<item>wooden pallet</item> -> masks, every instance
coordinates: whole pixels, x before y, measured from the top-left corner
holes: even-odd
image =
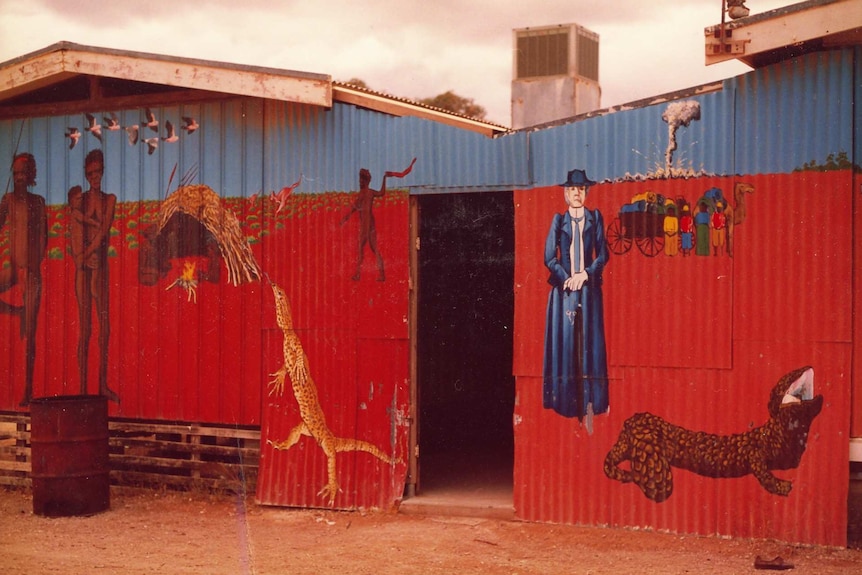
[[[0,413],[0,485],[15,486],[29,486],[31,466],[30,461],[30,445],[29,416],[15,413],[8,414]]]
[[[259,462],[260,428],[219,426],[202,424],[151,422],[136,420],[110,419],[109,424],[109,453],[111,482],[115,485],[254,493]],[[0,413],[0,485],[30,486],[30,424],[28,414]]]

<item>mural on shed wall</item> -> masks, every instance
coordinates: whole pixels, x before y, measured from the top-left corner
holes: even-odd
[[[385,171],[379,191],[369,188],[371,170],[361,168],[359,191],[295,194],[306,176],[267,194],[262,189],[246,197],[224,197],[201,181],[200,154],[163,155],[208,130],[191,115],[185,115],[179,130],[161,109],[83,115],[84,124],[65,129],[62,156],[68,156],[70,187],[63,204],[47,206],[44,196],[28,191],[35,183],[35,156],[16,154],[14,191],[4,195],[0,216],[2,263],[0,311],[12,317],[16,331],[25,339],[26,385],[22,408],[32,399],[34,375],[39,384],[35,395],[87,393],[98,383],[98,392],[113,402],[113,413],[158,418],[161,412],[140,405],[170,394],[191,397],[228,388],[247,389],[259,374],[265,398],[267,375],[277,367],[265,410],[271,418],[262,437],[272,452],[261,465],[294,469],[293,460],[308,453],[301,445],[287,453],[304,435],[313,439],[325,457],[326,484],[316,495],[332,507],[345,484],[350,491],[338,500],[339,506],[388,504],[390,494],[358,493],[355,471],[393,476],[402,459],[376,446],[387,435],[391,451],[398,451],[403,437],[394,430],[407,428],[406,419],[393,427],[383,420],[345,426],[356,410],[379,411],[375,404],[384,403],[386,416],[394,422],[405,412],[406,397],[386,399],[392,375],[381,377],[379,353],[361,354],[377,338],[398,336],[390,327],[401,324],[398,303],[405,303],[406,253],[397,253],[392,288],[362,282],[364,252],[369,248],[376,258],[377,280],[384,281],[383,249],[405,243],[400,236],[391,239],[393,214],[401,221],[407,193],[402,189],[387,189],[387,180],[409,176],[416,162],[414,157],[403,171]],[[357,394],[355,376],[321,359],[314,378],[298,330],[311,339],[329,342],[334,332],[340,357],[372,364],[360,372],[372,376],[370,397],[357,405],[344,399]],[[283,340],[280,367],[269,365],[265,341],[246,344],[249,334],[268,334],[272,325]],[[336,455],[348,451],[367,453],[386,465],[382,468],[348,465],[349,473],[338,474]],[[144,190],[143,178],[153,173],[165,173],[164,199],[133,199]],[[76,387],[45,376],[65,369],[64,349],[75,349]],[[285,284],[299,287],[298,299],[307,306],[303,325],[296,327]],[[246,354],[232,356],[234,348],[262,356],[265,371],[247,370]],[[236,306],[247,307],[259,320],[230,322]],[[52,290],[39,318],[43,268]],[[35,336],[37,324],[52,332],[51,349]],[[76,310],[64,307],[64,282],[75,296]],[[269,303],[252,286],[269,284],[273,298]],[[358,313],[378,317],[362,326],[355,325]],[[103,189],[103,179],[122,172],[124,177],[111,179],[113,190]],[[336,332],[330,331],[329,314],[339,315]],[[350,437],[372,430],[373,442]],[[164,329],[164,322],[176,324],[175,337]],[[134,374],[134,380],[116,379],[123,371]],[[281,436],[284,424],[273,419],[289,421],[290,431]],[[22,361],[8,360],[18,374]],[[356,228],[349,223],[354,212],[359,214]],[[393,371],[401,362],[387,356]],[[290,499],[272,503],[311,504]],[[319,389],[315,380],[332,380]],[[288,378],[292,394],[283,394]],[[260,403],[252,420],[260,421]],[[44,184],[50,193],[56,182]],[[314,481],[313,473],[299,481]],[[257,260],[268,263],[266,273]]]
[[[684,101],[668,104],[661,117],[668,125],[668,143],[663,158],[648,175],[624,178],[627,185],[637,190],[604,227],[601,209],[583,205],[594,198],[586,193],[598,184],[587,177],[585,169],[572,169],[561,187],[568,210],[555,215],[544,245],[544,262],[550,273],[550,291],[545,318],[542,406],[570,419],[576,417],[589,435],[593,434],[593,416],[609,412],[608,356],[615,350],[606,350],[602,280],[611,254],[622,257],[635,247],[645,257],[687,258],[691,257],[732,258],[738,249],[735,232],[748,218],[747,197],[756,190],[753,184],[736,180],[730,188],[713,184],[692,201],[686,197],[683,186],[673,185],[673,197],[655,191],[662,181],[710,181],[683,161],[675,160],[679,130],[700,119],[701,110],[699,102]],[[604,458],[604,475],[613,480],[637,485],[647,498],[659,504],[668,499],[673,491],[673,467],[711,478],[736,478],[752,474],[767,492],[787,497],[791,490],[791,481],[774,476],[773,471],[797,468],[806,447],[809,428],[823,406],[823,396],[814,394],[814,369],[806,367],[794,370],[779,379],[768,399],[769,421],[745,432],[724,435],[686,429],[650,412],[637,412],[624,421],[616,441]],[[648,320],[651,307],[647,299],[637,313]],[[637,390],[629,387],[627,402],[637,404]],[[626,266],[626,260],[618,260],[616,266]],[[610,192],[601,186],[599,194]],[[597,203],[607,206],[604,197]]]

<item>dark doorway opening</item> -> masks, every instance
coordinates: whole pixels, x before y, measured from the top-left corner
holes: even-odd
[[[419,471],[417,494],[421,496],[440,494],[481,494],[507,497],[511,507],[514,443],[512,421],[515,391],[512,369],[514,304],[514,208],[512,192],[484,192],[480,193],[418,196],[419,226],[417,321],[417,368],[419,419]]]

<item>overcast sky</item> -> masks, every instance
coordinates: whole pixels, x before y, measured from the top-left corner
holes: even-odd
[[[527,27],[575,23],[599,34],[602,107],[608,107],[745,73],[750,68],[736,61],[707,67],[704,63],[704,28],[720,23],[722,0],[305,0],[0,0],[0,62],[64,41],[100,47],[279,68],[331,75],[334,80],[362,79],[373,89],[406,98],[432,97],[450,89],[486,108],[489,120],[510,125],[510,90],[512,71],[512,29]],[[753,14],[796,3],[792,0],[746,0]]]

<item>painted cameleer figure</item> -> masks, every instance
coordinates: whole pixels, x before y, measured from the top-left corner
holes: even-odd
[[[552,286],[547,306],[543,374],[543,406],[567,417],[575,417],[586,422],[587,430],[592,432],[592,416],[608,411],[608,382],[603,313],[602,272],[609,258],[601,211],[586,208],[584,204],[589,188],[597,183],[588,179],[584,170],[576,169],[569,172],[567,181],[561,184],[568,210],[554,216],[545,244],[544,261],[550,272],[549,282]]]
[[[694,220],[691,214],[689,205],[687,203],[682,206],[682,215],[679,222],[680,240],[680,245],[683,256],[689,256],[694,246],[694,233],[695,229],[694,224]]]
[[[695,254],[699,256],[709,256],[711,252],[710,249],[711,238],[710,215],[707,204],[701,201],[698,205],[698,213],[694,216],[695,234]]]
[[[108,351],[110,332],[109,307],[108,256],[110,230],[114,219],[116,196],[102,191],[101,184],[104,168],[103,154],[99,149],[89,152],[85,159],[85,176],[90,188],[85,193],[80,186],[75,186],[68,192],[68,201],[71,214],[71,249],[76,268],[75,289],[79,312],[79,339],[77,351],[81,393],[86,395],[88,387],[88,369],[89,345],[92,332],[92,313],[94,304],[99,327],[98,345],[99,349],[99,394],[115,402],[119,402],[118,394],[109,388],[107,382]]]
[[[713,249],[713,253],[717,256],[722,254],[724,250],[726,242],[726,227],[727,219],[724,210],[724,202],[718,201],[715,206],[715,210],[712,215],[711,220],[711,242]]]
[[[0,299],[0,313],[16,315],[20,318],[20,336],[26,340],[25,356],[26,364],[25,395],[20,405],[27,406],[32,398],[32,393],[36,348],[36,329],[42,289],[41,265],[46,253],[47,241],[47,216],[45,200],[42,196],[30,192],[28,188],[36,184],[36,159],[28,152],[15,155],[12,166],[13,178],[13,191],[4,195],[0,204],[0,230],[7,226],[10,244],[10,266],[0,269],[0,294],[18,285],[23,286],[23,305],[16,305]]]
[[[663,222],[663,229],[665,236],[664,250],[666,255],[673,257],[679,253],[679,220],[676,215],[676,206],[672,203],[667,205],[666,212]]]

